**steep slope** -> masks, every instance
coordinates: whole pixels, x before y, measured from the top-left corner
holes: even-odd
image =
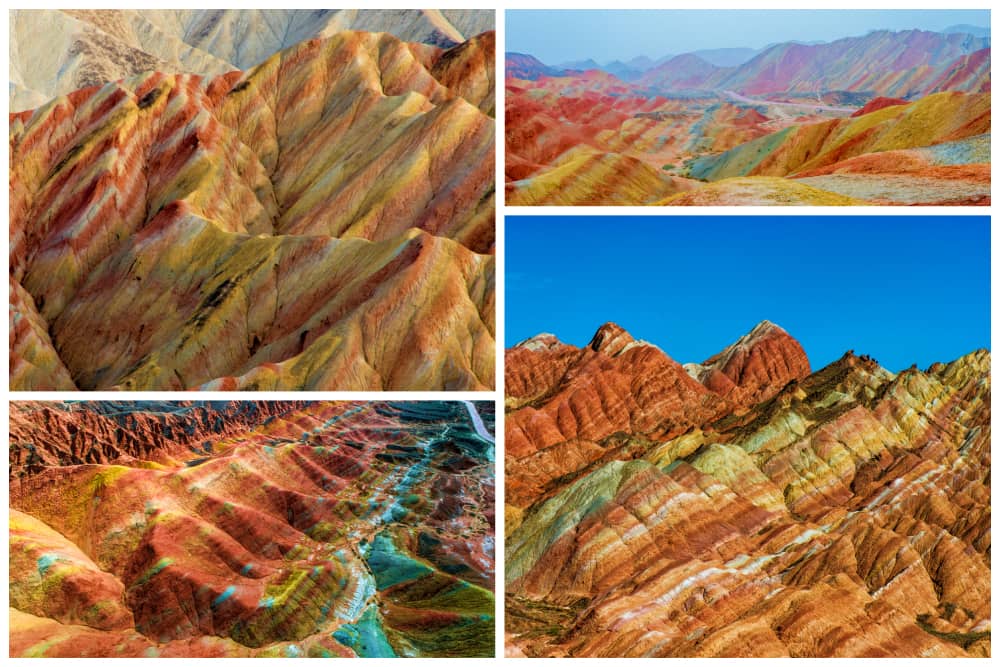
[[[67,94],[79,88],[113,81],[153,69],[165,72],[211,75],[254,67],[274,54],[305,40],[328,37],[345,30],[387,32],[403,40],[450,48],[494,27],[492,11],[482,10],[172,10],[12,10],[11,15],[11,111],[33,108],[57,95]]]
[[[82,88],[117,80],[146,71],[187,72],[215,76],[237,68],[230,62],[185,42],[182,35],[165,31],[141,13],[133,10],[22,10],[10,10],[10,78],[12,89],[10,108],[12,112],[35,108],[55,97]]]
[[[742,405],[754,405],[770,398],[783,389],[790,382],[800,380],[810,375],[810,366],[802,346],[782,328],[765,320],[730,346],[701,364],[685,364],[685,369],[689,374],[714,392]]]
[[[589,346],[581,349],[551,341],[532,339],[515,347],[507,365],[508,408],[517,407],[506,420],[507,510],[515,515],[507,520],[508,531],[517,525],[516,514],[565,483],[566,479],[607,458],[628,457],[627,433],[652,438],[679,435],[691,427],[724,413],[730,404],[689,376],[682,366],[653,345],[633,339],[619,327],[610,322],[597,331]],[[540,356],[523,371],[517,356],[532,359]]]
[[[11,656],[144,657],[243,656],[298,657],[487,656],[493,651],[493,473],[491,440],[480,436],[471,414],[481,409],[488,418],[493,404],[431,403],[318,403],[290,405],[244,402],[190,406],[117,404],[14,404],[22,438],[51,439],[47,423],[75,424],[86,437],[81,458],[95,463],[49,460],[24,470],[11,486]],[[99,463],[87,451],[116,446],[116,438],[145,445],[137,457]],[[109,418],[118,424],[117,431],[99,431],[94,426]]]
[[[306,41],[253,69],[206,80],[194,76],[151,73],[75,93],[11,118],[11,364],[13,388],[193,388],[484,389],[493,385],[493,120],[476,106],[491,109],[493,36],[487,35],[448,51],[408,44],[386,34],[342,32],[329,39]]]
[[[252,430],[276,416],[306,407],[305,403],[293,401],[252,403],[230,402],[158,402],[120,403],[115,402],[55,404],[40,402],[21,402],[10,413],[9,477],[18,479],[38,473],[45,467],[91,464],[133,464],[136,460],[177,465],[188,459],[193,451],[210,447],[213,439],[225,438]]]
[[[990,354],[984,350],[922,371],[913,368],[896,375],[853,353],[812,374],[800,346],[781,329],[766,321],[717,356],[687,369],[721,393],[718,412],[697,414],[685,408],[684,391],[666,391],[644,414],[672,403],[651,425],[622,421],[620,431],[599,441],[603,457],[570,462],[542,495],[519,492],[538,477],[539,458],[520,442],[523,438],[554,451],[570,447],[572,437],[556,437],[552,430],[513,428],[555,408],[566,383],[603,382],[597,374],[578,369],[572,349],[547,336],[531,339],[507,352],[508,399],[507,514],[515,520],[506,540],[507,632],[516,649],[530,656],[672,657],[885,656],[981,656],[990,654],[990,492]],[[561,411],[563,425],[606,411],[607,400],[590,400]],[[648,373],[638,372],[626,403],[644,395]],[[667,428],[697,416],[686,430]]]

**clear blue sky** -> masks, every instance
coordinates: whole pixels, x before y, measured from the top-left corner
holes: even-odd
[[[656,58],[704,49],[738,47],[761,48],[773,43],[789,41],[831,41],[843,37],[863,35],[875,29],[905,30],[910,29],[940,30],[959,23],[989,27],[989,10],[619,10],[507,10],[505,15],[506,27],[506,51],[528,53],[551,65],[590,58],[602,63],[617,59],[625,61],[640,55]]]
[[[849,349],[872,356],[894,373],[915,363],[921,368],[990,346],[990,234],[988,217],[805,217],[799,216],[741,217],[506,217],[506,347],[543,331],[574,345],[584,346],[602,323],[613,320],[635,336],[656,344],[680,363],[704,361],[766,318],[781,326],[802,344],[815,370],[835,360]]]

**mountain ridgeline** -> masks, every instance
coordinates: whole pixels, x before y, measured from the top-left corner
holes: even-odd
[[[951,362],[891,373],[872,358],[849,351],[824,369],[812,369],[802,347],[784,330],[766,320],[716,355],[700,363],[679,364],[653,344],[635,339],[614,324],[602,326],[589,345],[578,349],[544,333],[521,343],[506,352],[506,611],[509,655],[601,657],[731,657],[984,656],[990,653],[990,352],[981,349]]]

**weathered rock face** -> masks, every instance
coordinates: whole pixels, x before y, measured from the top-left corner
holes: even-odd
[[[251,430],[278,415],[306,407],[302,401],[232,402],[143,402],[130,403],[115,402],[55,404],[43,402],[18,402],[10,417],[9,475],[13,481],[39,472],[46,467],[87,464],[128,464],[141,460],[177,465],[191,458],[192,450],[211,448],[213,441]]]
[[[21,443],[31,442],[42,463],[21,465],[10,489],[11,655],[81,656],[484,656],[493,655],[494,501],[492,403],[303,403],[229,402],[190,404],[13,403],[12,429]],[[75,441],[69,460],[60,440]]]
[[[803,379],[810,374],[810,366],[805,353],[800,344],[779,327],[765,320],[732,345],[701,364],[688,364],[684,367],[692,376],[714,392],[742,405],[754,405],[772,397],[790,382]]]
[[[19,389],[489,389],[494,380],[494,120],[482,110],[492,110],[493,37],[486,34],[448,51],[404,42],[384,33],[338,32],[332,39],[303,41],[251,70],[204,80],[197,76],[150,73],[73,93],[11,119],[11,387]]]
[[[612,322],[601,327],[587,347],[580,349],[544,339],[532,338],[514,349],[506,362],[507,386],[512,387],[507,406],[519,408],[509,413],[505,424],[507,463],[518,467],[506,477],[508,505],[519,509],[558,488],[565,477],[608,458],[625,457],[630,447],[628,436],[659,439],[682,434],[691,427],[725,413],[728,403],[690,377],[680,365],[650,343],[637,341]]]
[[[990,398],[990,353],[981,350],[949,363],[893,375],[871,359],[850,354],[811,375],[801,347],[782,330],[766,321],[707,363],[689,367],[697,376],[711,370],[719,375],[714,414],[685,413],[676,393],[670,416],[684,415],[691,425],[682,433],[623,421],[622,432],[600,441],[600,457],[560,453],[586,449],[586,444],[542,430],[517,428],[561,398],[562,359],[568,350],[550,338],[530,340],[507,353],[506,374],[521,380],[522,396],[545,391],[529,408],[508,396],[507,502],[508,530],[506,557],[508,640],[527,655],[622,656],[964,656],[989,654],[990,610]],[[535,497],[521,490],[539,482],[538,461],[554,451],[564,466]],[[613,350],[625,335],[599,336]],[[579,416],[598,412],[597,403],[572,411]]]

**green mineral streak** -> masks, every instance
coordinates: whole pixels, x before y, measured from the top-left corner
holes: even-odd
[[[977,632],[970,632],[966,633],[958,632],[943,632],[936,629],[927,621],[931,617],[927,614],[922,614],[917,616],[916,620],[919,627],[926,632],[942,640],[956,644],[967,650],[973,643],[985,639],[990,639],[991,633],[989,630]]]
[[[310,550],[301,544],[295,544],[284,556],[285,560],[291,561],[300,560],[309,556]]]
[[[81,613],[80,618],[89,625],[93,627],[99,627],[100,623],[116,610],[116,602],[109,599],[103,599],[88,607]]]
[[[319,542],[329,542],[334,537],[339,535],[337,528],[334,524],[324,521],[320,521],[305,532],[313,540]]]
[[[34,645],[25,650],[21,657],[45,657],[48,650],[57,643],[57,640],[47,640]]]
[[[715,181],[727,178],[746,175],[755,167],[782,144],[789,135],[797,129],[794,125],[780,131],[751,141],[720,154],[700,157],[692,160],[689,166],[689,175],[694,178],[710,181]]]
[[[133,585],[135,587],[141,586],[148,582],[152,577],[159,573],[175,561],[169,557],[163,557],[140,577]]]
[[[460,580],[449,590],[428,601],[428,606],[434,609],[492,615],[495,609],[495,599],[493,593],[483,588]]]
[[[495,649],[494,642],[495,624],[492,616],[483,617],[479,615],[461,617],[454,622],[444,626],[437,622],[430,623],[425,627],[414,626],[411,622],[405,629],[387,628],[386,632],[394,646],[405,647],[408,654],[412,654],[435,657],[493,657]]]
[[[495,609],[495,599],[492,592],[449,575],[434,573],[411,582],[397,590],[393,590],[392,600],[396,603],[415,609],[430,609],[463,614],[480,615],[484,614],[492,616]]]
[[[95,475],[91,482],[93,493],[99,493],[109,487],[120,478],[132,469],[125,466],[112,465],[107,467]]]
[[[375,536],[366,559],[376,581],[376,587],[380,591],[403,582],[414,580],[429,574],[433,571],[431,567],[414,559],[398,550],[389,534],[383,531]]]
[[[506,582],[514,582],[527,574],[546,550],[567,531],[578,525],[588,513],[598,510],[613,498],[622,484],[636,474],[654,467],[651,463],[643,460],[625,462],[613,461],[576,481],[543,504],[519,526],[510,539],[507,547],[506,568]]]
[[[343,570],[338,567],[333,570],[311,567],[291,571],[282,581],[268,586],[261,598],[253,615],[237,623],[231,631],[232,638],[247,646],[258,647],[278,641],[302,640],[314,633],[326,623],[332,607],[331,602],[343,596],[342,582],[346,581]]]
[[[353,650],[359,657],[373,657],[378,658],[397,657],[385,634],[376,606],[369,606],[356,623],[341,626],[332,635],[337,641]]]

